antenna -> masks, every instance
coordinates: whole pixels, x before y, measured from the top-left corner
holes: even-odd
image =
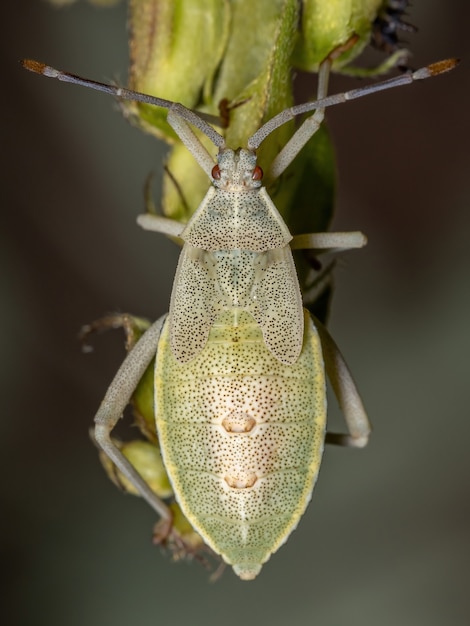
[[[161,107],[173,112],[197,128],[202,132],[211,140],[213,144],[219,148],[225,147],[225,139],[218,133],[198,114],[181,104],[131,90],[83,78],[79,76],[59,70],[35,60],[26,59],[21,61],[22,66],[29,71],[48,77],[57,79],[61,81],[86,87],[112,95],[123,100],[130,100]]]
[[[256,150],[265,139],[276,129],[297,116],[318,109],[333,106],[377,92],[409,84],[417,80],[421,80],[441,74],[451,70],[459,63],[459,59],[452,58],[434,63],[414,71],[387,80],[323,98],[322,99],[298,105],[286,109],[267,122],[248,140],[248,149]]]

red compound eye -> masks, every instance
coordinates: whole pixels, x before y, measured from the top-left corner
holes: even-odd
[[[253,171],[252,175],[252,179],[256,181],[261,180],[263,177],[263,171],[261,167],[257,165],[256,166]]]
[[[220,168],[218,164],[216,164],[213,168],[211,172],[211,175],[214,180],[220,180],[221,176],[221,172]]]

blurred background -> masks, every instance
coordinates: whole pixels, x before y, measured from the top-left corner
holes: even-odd
[[[136,228],[135,217],[143,208],[143,184],[148,172],[161,170],[163,147],[124,122],[111,98],[34,76],[21,70],[17,60],[28,56],[97,80],[127,79],[126,6],[99,11],[82,2],[60,12],[42,1],[18,0],[3,5],[1,131],[3,158],[1,252],[2,417],[1,422],[2,499],[1,532],[5,624],[61,626],[176,624],[273,624],[452,626],[469,624],[470,425],[468,367],[470,348],[469,232],[470,222],[469,121],[470,99],[470,5],[464,0],[414,2],[409,19],[420,31],[409,37],[415,67],[450,56],[462,57],[462,66],[451,74],[331,110],[327,116],[338,154],[339,182],[335,229],[363,229],[371,242],[365,250],[344,255],[338,267],[330,328],[353,370],[375,428],[369,447],[362,451],[327,448],[314,497],[298,529],[253,583],[242,583],[229,571],[214,585],[199,564],[173,564],[150,543],[154,514],[141,500],[120,494],[104,475],[88,433],[94,413],[124,354],[120,333],[106,333],[95,340],[93,354],[82,354],[76,335],[82,325],[110,311],[128,311],[154,319],[166,311],[179,249],[162,237]],[[354,79],[333,78],[331,91],[356,86]],[[331,420],[337,426],[341,418],[332,399]]]

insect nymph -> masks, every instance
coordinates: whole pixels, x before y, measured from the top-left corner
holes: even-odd
[[[45,75],[107,91],[119,97],[143,101],[169,109],[168,121],[213,182],[197,211],[186,225],[164,218],[143,215],[138,221],[143,227],[180,238],[184,243],[174,283],[169,314],[155,322],[130,352],[108,390],[95,419],[95,440],[151,506],[171,525],[170,511],[113,443],[110,435],[147,366],[155,358],[155,420],[164,462],[177,500],[186,516],[207,543],[245,581],[255,578],[262,566],[292,532],[308,504],[319,469],[324,442],[361,447],[367,444],[370,428],[366,413],[346,364],[328,332],[304,310],[291,250],[299,247],[320,250],[359,248],[366,243],[362,233],[318,233],[293,237],[261,183],[262,173],[256,162],[256,149],[273,130],[300,113],[316,110],[276,158],[270,171],[272,177],[279,176],[318,127],[325,107],[376,91],[432,76],[452,68],[456,61],[442,62],[385,82],[290,108],[269,121],[249,139],[247,147],[235,150],[226,147],[224,138],[193,112],[178,104],[81,79],[28,60],[24,67]],[[346,419],[348,434],[326,434],[326,370]],[[207,135],[219,149],[217,165],[193,134],[188,122]]]

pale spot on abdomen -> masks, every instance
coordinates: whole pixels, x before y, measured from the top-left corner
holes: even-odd
[[[248,414],[240,412],[234,411],[228,416],[224,418],[221,424],[226,431],[230,433],[244,433],[248,432],[252,430],[256,424],[256,420]]]
[[[245,489],[249,488],[253,486],[257,480],[257,477],[255,473],[242,470],[233,469],[231,473],[225,476],[224,479],[229,486],[230,487],[236,489]]]

